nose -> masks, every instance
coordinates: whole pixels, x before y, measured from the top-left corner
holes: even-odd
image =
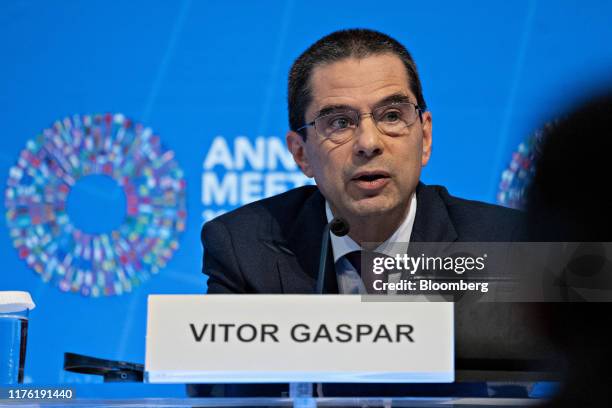
[[[353,150],[356,155],[360,157],[370,158],[382,154],[383,150],[382,135],[376,126],[370,114],[363,114],[359,124],[355,130]]]

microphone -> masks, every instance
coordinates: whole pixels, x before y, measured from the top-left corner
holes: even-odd
[[[330,230],[335,235],[340,237],[348,234],[350,228],[347,221],[336,216],[332,221],[325,225],[322,236],[322,241],[319,266],[316,289],[315,294],[322,294],[326,270],[326,262],[329,246],[330,239],[329,234]]]

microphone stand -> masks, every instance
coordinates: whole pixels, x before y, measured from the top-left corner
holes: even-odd
[[[322,294],[326,271],[326,264],[329,247],[330,237],[329,233],[331,232],[340,237],[349,233],[349,225],[344,219],[335,217],[332,221],[326,224],[323,231],[318,273],[315,294]]]

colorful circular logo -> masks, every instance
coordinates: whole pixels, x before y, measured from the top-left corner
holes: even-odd
[[[179,235],[185,229],[186,217],[185,178],[174,157],[174,152],[165,148],[151,129],[132,121],[120,114],[77,115],[56,122],[33,140],[29,140],[20,154],[16,164],[10,170],[5,194],[6,218],[13,244],[19,255],[46,282],[50,282],[66,292],[78,292],[85,296],[111,296],[128,292],[164,267],[177,249]],[[106,231],[94,231],[74,223],[67,208],[68,198],[72,190],[90,176],[102,176],[113,181],[124,195],[122,217],[116,225],[109,225]],[[88,208],[78,208],[78,213],[87,215]]]
[[[511,161],[507,169],[503,171],[500,182],[497,196],[497,200],[499,204],[512,208],[523,209],[526,204],[526,195],[527,189],[534,175],[534,159],[536,155],[538,145],[542,137],[542,132],[538,131],[519,145],[517,150],[512,155]]]

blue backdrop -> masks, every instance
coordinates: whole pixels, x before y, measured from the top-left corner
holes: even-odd
[[[446,185],[452,194],[494,203],[500,177],[517,145],[537,127],[543,118],[571,103],[574,97],[612,67],[612,3],[605,1],[411,1],[384,3],[360,1],[235,1],[231,3],[206,1],[15,1],[0,2],[0,134],[0,176],[4,187],[26,144],[58,120],[82,114],[119,113],[154,130],[181,170],[186,184],[186,224],[170,262],[144,282],[117,296],[88,296],[63,290],[45,281],[18,255],[5,220],[0,225],[0,290],[29,290],[38,306],[32,313],[25,380],[36,383],[85,382],[94,380],[61,371],[64,350],[107,358],[143,362],[147,294],[156,293],[203,293],[207,287],[201,269],[200,227],[203,221],[224,210],[305,182],[282,148],[287,125],[285,77],[294,58],[315,40],[336,29],[365,26],[390,34],[409,47],[420,71],[426,100],[433,114],[434,146],[432,159],[424,173],[424,182]],[[121,223],[126,213],[126,196],[115,181],[100,175],[78,179],[69,194],[66,212],[74,227],[99,233]]]

